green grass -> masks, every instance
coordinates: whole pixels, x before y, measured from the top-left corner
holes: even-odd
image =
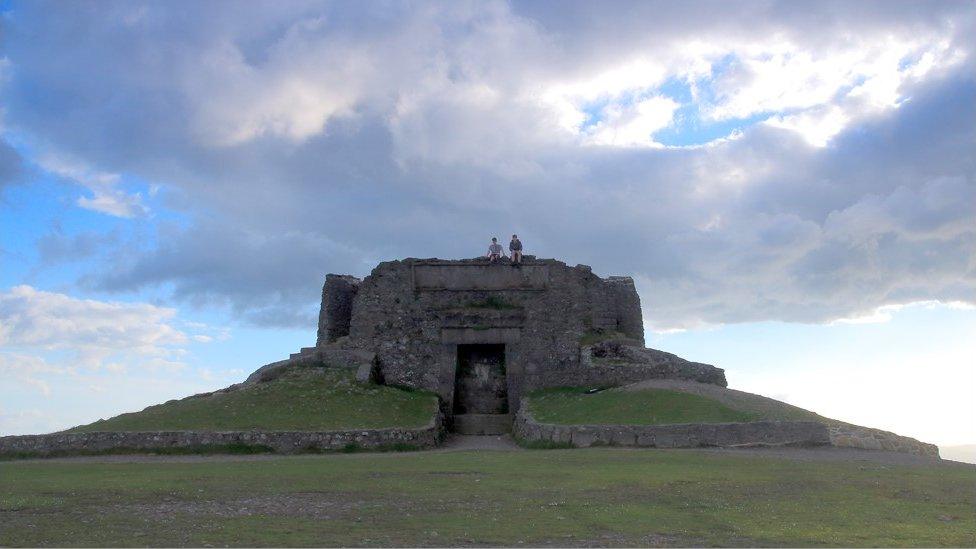
[[[753,421],[762,418],[756,413],[736,410],[709,398],[697,395],[664,389],[645,389],[637,391],[607,390],[588,395],[583,388],[556,388],[531,393],[529,400],[529,408],[535,419],[542,423],[567,424],[607,424],[636,425],[690,423],[713,423]]]
[[[976,546],[976,468],[884,465],[871,462],[812,462],[702,451],[598,449],[497,452],[418,452],[414,453],[218,458],[171,458],[151,462],[27,461],[0,463],[0,546],[370,546],[537,545],[872,546]]]
[[[241,390],[198,397],[191,397],[150,407],[140,412],[124,414],[71,429],[66,432],[196,430],[333,430],[363,428],[421,427],[427,424],[436,411],[437,399],[431,393],[356,383],[352,370],[339,369],[303,368],[290,372],[271,382],[245,386]]]

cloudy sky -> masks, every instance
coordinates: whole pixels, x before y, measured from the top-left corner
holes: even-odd
[[[0,434],[51,431],[238,381],[256,367],[313,343],[318,296],[325,272],[365,275],[378,261],[406,257],[469,257],[482,253],[491,235],[521,234],[529,253],[590,265],[600,274],[633,275],[638,282],[650,345],[726,368],[731,386],[774,396],[831,416],[945,444],[976,443],[976,9],[972,2],[443,2],[129,2],[0,2]]]

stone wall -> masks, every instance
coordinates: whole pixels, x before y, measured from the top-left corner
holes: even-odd
[[[334,341],[349,334],[353,303],[361,281],[357,278],[345,275],[328,274],[323,286],[317,337],[317,346],[321,346]]]
[[[936,445],[925,443],[912,438],[881,430],[853,425],[831,425],[829,429],[830,439],[832,446],[877,450],[883,450],[907,453],[924,456],[939,457],[939,451]]]
[[[815,421],[768,421],[710,424],[636,425],[562,425],[539,423],[533,418],[529,409],[523,403],[516,416],[513,426],[514,437],[522,440],[548,444],[584,447],[597,445],[672,448],[707,447],[794,446],[828,446],[897,452],[939,458],[938,446],[888,432],[854,425],[828,425]]]
[[[626,277],[600,278],[586,265],[571,267],[556,260],[525,257],[525,265],[517,269],[504,261],[491,265],[482,259],[460,260],[410,259],[380,263],[360,284],[353,300],[349,337],[341,342],[343,347],[372,351],[377,354],[378,374],[388,383],[430,390],[439,395],[449,411],[453,397],[458,344],[505,344],[509,402],[516,408],[523,392],[560,385],[608,384],[605,375],[615,378],[611,383],[625,383],[658,376],[662,368],[610,367],[581,363],[581,340],[590,334],[622,332],[637,342],[644,342],[639,298],[632,280]]]
[[[783,446],[823,446],[831,444],[827,427],[819,422],[805,421],[764,421],[737,423],[654,425],[561,425],[537,423],[524,404],[519,410],[513,426],[515,437],[522,440],[578,447],[586,447],[600,445],[669,448]]]
[[[118,450],[153,450],[238,444],[271,447],[275,452],[288,453],[341,450],[351,445],[364,449],[376,449],[404,445],[420,448],[432,448],[440,443],[442,436],[442,420],[439,414],[426,427],[413,429],[398,428],[308,432],[302,431],[284,431],[262,432],[253,431],[219,432],[175,431],[153,432],[118,432],[62,433],[0,437],[0,455],[38,455],[72,453],[91,453]]]

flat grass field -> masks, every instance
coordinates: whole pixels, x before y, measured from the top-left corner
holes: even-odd
[[[437,398],[429,393],[376,385],[366,385],[355,382],[353,371],[346,369],[322,368],[298,368],[271,382],[247,385],[230,392],[184,398],[149,407],[142,411],[124,414],[67,430],[67,432],[193,430],[290,430],[307,431],[341,429],[400,427],[422,427],[430,421],[437,408]]]
[[[557,545],[976,546],[976,467],[896,465],[870,461],[807,461],[733,452],[600,448],[567,450],[449,451],[372,454],[186,458],[91,458],[0,462],[0,546],[224,546]]]

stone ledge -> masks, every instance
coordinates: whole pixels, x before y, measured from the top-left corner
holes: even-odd
[[[340,450],[352,446],[363,449],[378,449],[398,445],[412,446],[419,449],[437,447],[443,438],[443,423],[441,415],[437,413],[426,426],[418,428],[355,429],[349,430],[323,431],[181,431],[62,433],[0,437],[0,456],[31,454],[42,456],[53,453],[87,453],[120,449],[149,451],[161,449],[184,448],[238,444],[268,447],[279,453],[297,453],[311,451],[327,451]]]

